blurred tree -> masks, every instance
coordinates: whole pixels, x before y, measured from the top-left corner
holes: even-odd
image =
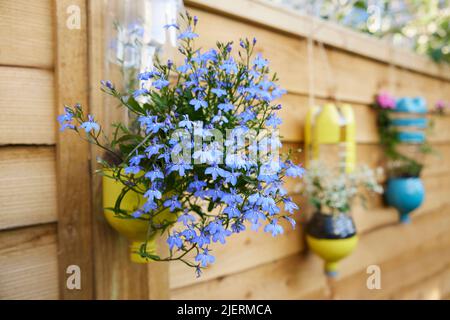
[[[450,0],[395,0],[391,1],[383,0],[321,0],[317,1],[311,0],[267,0],[282,5],[300,12],[336,22],[354,29],[382,38],[391,38],[394,44],[412,48],[422,54],[428,54],[434,61],[450,63]]]

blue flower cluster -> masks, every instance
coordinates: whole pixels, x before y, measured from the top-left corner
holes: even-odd
[[[282,107],[274,102],[286,92],[278,86],[276,77],[270,76],[269,63],[261,54],[253,55],[256,40],[240,40],[240,47],[235,54],[232,43],[218,43],[216,48],[204,52],[194,47],[194,40],[198,35],[195,30],[197,18],[188,16],[189,27],[179,34],[180,45],[179,50],[184,57],[184,63],[178,66],[172,61],[156,64],[155,68],[137,76],[143,87],[130,93],[120,94],[109,81],[103,82],[103,90],[119,99],[124,106],[134,115],[135,125],[131,126],[119,125],[110,145],[101,145],[98,138],[100,127],[90,115],[86,120],[78,108],[69,108],[59,119],[63,129],[83,129],[92,140],[121,159],[121,163],[105,164],[145,199],[145,204],[135,212],[129,212],[130,218],[147,218],[155,229],[167,233],[167,241],[170,251],[167,258],[157,260],[181,260],[198,271],[215,261],[210,244],[218,243],[225,244],[228,237],[244,231],[249,227],[254,230],[261,229],[274,236],[284,233],[281,219],[287,220],[294,228],[295,222],[292,216],[298,207],[287,194],[283,181],[284,177],[302,177],[304,169],[287,159],[283,160],[273,154],[263,157],[258,154],[268,142],[279,148],[281,144],[277,137],[270,136],[282,123],[276,113]],[[175,217],[157,225],[151,220],[164,212],[169,212]],[[250,133],[253,138],[236,147],[236,140]],[[186,253],[195,252],[193,261],[188,260]],[[146,98],[144,103],[138,102],[142,96]],[[180,28],[175,25],[170,25],[166,28]],[[75,119],[79,122],[78,127],[73,124]]]

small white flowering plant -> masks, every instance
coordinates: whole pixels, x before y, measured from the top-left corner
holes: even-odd
[[[355,199],[359,198],[364,206],[366,202],[367,196],[371,193],[381,194],[383,190],[382,186],[378,183],[378,177],[381,173],[379,168],[375,171],[364,165],[356,168],[353,172],[348,173],[344,172],[334,172],[318,161],[312,161],[303,178],[304,186],[303,193],[316,210],[322,213],[328,214],[349,213],[351,209]]]

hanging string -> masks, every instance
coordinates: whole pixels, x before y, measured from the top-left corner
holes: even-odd
[[[315,75],[314,69],[315,71],[314,60],[314,41],[311,33],[308,34],[307,43],[307,52],[308,74],[308,96],[309,106],[311,107],[315,105],[315,80],[314,73]],[[314,29],[314,19],[312,23]]]
[[[388,46],[389,44],[388,51],[388,84],[389,92],[390,94],[394,94],[396,85],[396,67],[394,63],[393,64],[394,57],[394,53],[395,47],[394,49],[393,40],[391,43],[388,39]],[[391,41],[392,40],[394,38],[390,37]]]
[[[322,57],[325,62],[326,75],[327,81],[327,94],[329,98],[336,102],[339,102],[337,95],[337,82],[334,76],[333,77],[332,69],[328,54],[323,43],[319,41],[319,46]]]

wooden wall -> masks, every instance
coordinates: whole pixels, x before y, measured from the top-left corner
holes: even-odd
[[[330,283],[322,273],[322,262],[306,248],[303,238],[303,225],[275,239],[265,234],[248,232],[228,241],[228,246],[215,246],[216,263],[197,280],[192,272],[175,263],[170,266],[171,299],[255,299],[354,298],[368,299],[385,298],[443,298],[450,294],[450,201],[447,196],[450,191],[450,116],[434,117],[436,127],[430,139],[440,152],[440,157],[428,157],[424,176],[427,195],[424,205],[413,216],[412,225],[398,225],[395,209],[384,207],[380,198],[372,200],[367,211],[356,207],[353,213],[361,236],[358,247],[352,256],[342,261],[340,278]],[[189,2],[196,7],[191,12],[199,16],[200,43],[205,48],[212,46],[216,40],[236,40],[244,36],[258,38],[258,50],[270,60],[272,70],[276,71],[288,93],[282,100],[283,105],[281,134],[287,146],[301,148],[303,139],[303,123],[309,100],[307,39],[301,35],[307,32],[298,28],[302,26],[301,17],[292,17],[291,13],[261,5],[256,1],[218,1],[213,5],[201,0]],[[334,98],[353,105],[356,115],[358,150],[358,163],[367,163],[374,167],[381,164],[382,152],[379,146],[374,112],[368,107],[378,91],[385,88],[398,96],[424,95],[431,107],[439,99],[450,100],[450,74],[438,69],[422,68],[423,60],[419,59],[409,69],[390,66],[385,60],[393,58],[373,53],[369,57],[330,45],[326,47],[326,56],[317,45],[314,52],[316,102],[322,103]],[[321,36],[323,42],[337,45],[339,41],[322,36],[332,29],[342,39],[348,39],[347,46],[365,47],[365,38],[348,31],[325,26]],[[379,265],[382,273],[382,290],[368,290],[366,286],[366,268],[373,264]],[[304,201],[298,194],[298,186],[289,183],[290,191],[303,205]],[[330,86],[329,73],[336,79],[335,93]],[[382,52],[384,44],[378,42],[378,49]]]
[[[53,7],[52,0],[27,1],[23,0],[0,0],[0,37],[2,44],[0,51],[0,299],[12,298],[17,299],[51,299],[58,298],[57,267],[57,235],[56,231],[57,211],[56,165],[55,104],[54,64]]]
[[[3,44],[0,53],[0,298],[72,298],[71,293],[64,292],[63,271],[68,263],[83,264],[87,277],[78,298],[122,299],[129,298],[217,299],[222,298],[246,299],[357,298],[444,298],[450,294],[450,197],[450,116],[434,117],[436,124],[431,140],[440,153],[440,157],[429,157],[424,174],[427,195],[425,203],[414,215],[411,226],[398,225],[395,210],[384,207],[380,198],[372,200],[367,211],[356,207],[353,213],[361,236],[357,251],[341,263],[341,277],[330,283],[322,274],[322,262],[308,251],[304,243],[302,226],[275,239],[265,234],[249,232],[228,241],[228,245],[214,247],[218,262],[197,280],[192,272],[177,264],[140,266],[130,264],[127,259],[127,243],[105,224],[98,195],[101,186],[97,178],[91,178],[88,162],[96,158],[93,149],[90,155],[73,140],[66,140],[57,131],[55,117],[63,102],[72,104],[77,96],[83,101],[88,93],[90,110],[101,118],[101,95],[97,87],[102,75],[101,1],[93,0],[64,1],[56,0],[0,0],[0,38]],[[368,106],[379,89],[389,89],[396,95],[424,95],[431,107],[439,98],[450,102],[450,72],[410,53],[391,49],[381,42],[326,24],[315,36],[325,43],[326,56],[316,45],[314,59],[316,100],[321,103],[334,98],[353,104],[357,118],[358,162],[376,166],[381,162],[382,154],[378,144],[374,113]],[[283,137],[288,146],[301,149],[303,137],[303,121],[308,105],[308,62],[305,18],[249,0],[186,0],[192,12],[200,17],[200,43],[204,48],[213,46],[216,40],[237,40],[240,36],[257,37],[259,51],[270,59],[272,69],[278,72],[282,85],[290,92],[282,99]],[[74,2],[82,6],[83,28],[76,34],[78,43],[85,44],[75,56],[69,54],[71,47],[62,40],[73,35],[61,29],[66,6]],[[372,264],[380,265],[382,272],[382,290],[366,289],[366,267]],[[81,196],[77,192],[92,181],[92,211],[88,194]],[[67,60],[78,68],[76,81],[68,76]],[[298,185],[289,182],[290,193],[304,205],[304,200],[298,194]],[[74,158],[71,146],[75,146],[82,167],[70,167]],[[76,192],[71,194],[69,181],[79,181]],[[336,81],[336,91],[330,87],[330,73]],[[87,66],[85,54],[89,57],[89,76],[83,73]],[[65,202],[77,206],[77,198],[82,206],[68,209]],[[73,88],[75,82],[86,86]],[[79,242],[80,237],[93,242]]]

